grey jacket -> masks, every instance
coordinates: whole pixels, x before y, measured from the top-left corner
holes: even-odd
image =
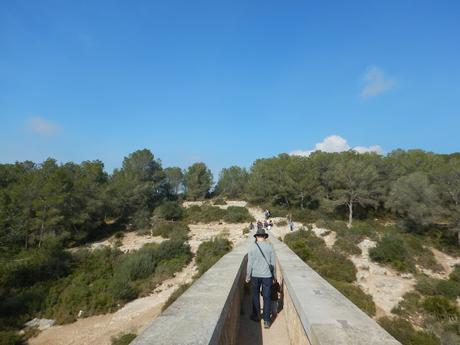
[[[248,253],[248,257],[246,279],[249,280],[251,276],[253,277],[266,278],[271,278],[271,273],[268,265],[255,243],[253,243],[249,246]],[[275,258],[273,248],[269,242],[264,241],[258,243],[266,258],[269,264],[273,265],[275,269],[274,274],[276,277],[276,271]]]

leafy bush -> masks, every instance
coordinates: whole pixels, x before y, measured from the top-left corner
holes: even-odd
[[[296,232],[287,234],[284,239],[284,241],[299,257],[307,263],[315,270],[325,278],[338,281],[353,282],[356,278],[356,269],[353,263],[340,253],[336,251],[328,249],[325,245],[324,241],[313,234],[311,231],[300,230]]]
[[[0,345],[21,345],[25,344],[23,337],[19,335],[16,331],[10,331],[0,330]]]
[[[125,333],[127,334],[122,334],[111,338],[111,345],[128,345],[136,338],[136,334],[130,333]]]
[[[226,214],[223,218],[224,221],[228,223],[240,223],[254,221],[254,219],[247,209],[244,207],[233,206],[229,206],[226,210]]]
[[[230,251],[232,247],[232,243],[228,239],[220,237],[216,237],[208,241],[201,243],[197,251],[196,258],[198,269],[199,276],[207,271],[211,267],[223,256]]]
[[[184,212],[183,208],[176,202],[172,201],[165,201],[155,209],[153,214],[159,218],[162,219],[166,220],[175,221],[182,219]]]
[[[338,238],[334,244],[334,248],[346,255],[359,255],[363,252],[361,250],[356,244],[349,240],[342,238]]]
[[[424,276],[422,276],[417,279],[416,289],[420,292],[425,295],[430,296],[440,295],[453,300],[460,296],[460,283],[457,282],[451,279],[446,280],[442,279],[436,279]]]
[[[341,281],[329,280],[330,283],[346,297],[359,308],[363,311],[370,316],[374,316],[376,312],[376,307],[371,296],[365,293],[358,287],[352,284]]]
[[[321,219],[316,222],[316,226],[320,228],[323,228],[337,232],[340,232],[349,230],[347,227],[346,223],[342,221],[337,221],[331,220]]]
[[[293,220],[299,222],[304,223],[302,224],[312,223],[319,219],[321,216],[318,212],[308,209],[294,209],[290,211]]]
[[[120,239],[124,238],[125,234],[121,231],[117,231],[119,232],[116,232],[114,236],[116,239]]]
[[[456,304],[445,297],[441,296],[429,296],[423,301],[422,306],[426,311],[434,316],[438,319],[449,319],[456,318],[460,315]]]
[[[400,271],[404,271],[415,272],[415,265],[403,240],[400,236],[391,234],[387,234],[378,242],[376,247],[370,249],[369,254],[372,260],[380,263],[387,264]]]
[[[420,331],[415,330],[411,323],[401,318],[393,319],[386,317],[378,319],[379,324],[390,334],[404,345],[441,345],[440,341],[434,334],[426,332]]]
[[[219,197],[215,199],[214,198],[213,205],[227,205],[227,203],[224,198],[220,197]]]
[[[43,244],[42,248],[32,249],[20,252],[13,260],[9,260],[4,264],[0,266],[0,288],[17,288],[31,286],[38,282],[57,279],[69,273],[73,262],[71,256],[62,246],[57,240],[50,239]]]
[[[92,252],[84,251],[77,254],[79,262],[78,267],[67,277],[59,281],[51,287],[46,302],[47,309],[46,314],[50,317],[55,318],[58,323],[66,323],[74,321],[79,311],[83,310],[85,316],[109,312],[114,310],[124,303],[137,297],[141,291],[140,286],[144,279],[148,281],[157,276],[165,279],[186,264],[191,258],[190,247],[180,240],[170,240],[157,244],[149,244],[137,251],[127,254],[123,254],[118,250],[107,248],[96,250]],[[162,281],[158,277],[157,281]]]
[[[149,209],[145,208],[146,209],[141,209],[134,213],[131,220],[133,225],[135,229],[139,229],[148,228],[150,224],[150,218],[151,212]]]
[[[412,291],[407,293],[403,296],[403,300],[399,302],[399,303],[392,311],[394,314],[405,317],[409,317],[416,314],[421,311],[421,302],[422,296],[416,292]]]
[[[193,205],[186,210],[186,218],[188,222],[194,223],[203,222],[203,223],[216,222],[220,221],[226,215],[226,210],[220,208],[215,206],[204,205],[201,207],[197,205]]]
[[[180,297],[192,284],[193,283],[189,283],[187,284],[183,284],[178,287],[169,297],[165,303],[162,307],[162,311],[166,310],[166,309]]]
[[[230,223],[238,223],[245,222],[254,221],[254,219],[245,207],[229,206],[226,210],[215,206],[208,206],[206,205],[201,207],[196,205],[193,205],[187,209],[186,216],[187,220],[192,223],[202,222],[205,223],[223,221]]]
[[[460,283],[460,265],[456,265],[453,270],[451,274],[449,275],[449,279],[456,282]]]
[[[190,230],[187,225],[177,222],[161,222],[154,226],[151,232],[152,236],[163,236],[161,237],[166,238],[185,241],[188,237],[188,234]]]

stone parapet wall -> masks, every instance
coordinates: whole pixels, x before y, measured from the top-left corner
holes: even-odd
[[[148,326],[131,344],[138,345],[231,345],[236,344],[238,331],[243,284],[246,266],[248,243],[243,243],[222,258],[201,277],[181,296]]]

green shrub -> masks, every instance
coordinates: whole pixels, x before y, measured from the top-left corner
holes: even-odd
[[[213,205],[227,205],[227,203],[224,198],[220,197],[219,197],[215,199],[214,198]]]
[[[148,228],[150,224],[150,220],[151,212],[149,209],[145,208],[146,209],[141,209],[136,212],[132,217],[132,223],[134,227],[134,229],[139,229]]]
[[[346,297],[359,308],[363,311],[370,316],[374,316],[376,312],[376,307],[371,296],[365,293],[358,287],[352,284],[341,281],[329,280],[330,283]]]
[[[31,286],[38,282],[44,281],[55,280],[66,275],[70,272],[73,262],[72,257],[57,240],[50,240],[43,243],[43,247],[20,252],[13,260],[9,260],[0,266],[0,288],[18,288]]]
[[[206,205],[201,207],[196,205],[193,205],[187,209],[186,214],[186,218],[188,222],[195,223],[201,222],[204,223],[223,221],[230,223],[238,223],[254,221],[254,218],[250,214],[248,210],[244,207],[233,206],[229,206],[226,210],[215,206],[208,206]]]
[[[328,220],[324,219],[321,219],[316,222],[316,226],[320,228],[323,228],[337,232],[350,230],[347,227],[346,223],[343,221]]]
[[[449,275],[449,279],[456,282],[460,283],[460,265],[456,265],[453,270],[451,274]]]
[[[197,251],[196,258],[198,269],[198,274],[201,275],[207,271],[211,267],[223,256],[230,251],[232,247],[232,243],[227,239],[221,237],[217,237],[207,241],[201,243]]]
[[[145,278],[151,275],[155,270],[157,264],[156,255],[156,248],[144,246],[144,247],[137,251],[136,251],[129,255],[124,255],[120,256],[116,263],[114,268],[114,272],[115,276],[124,276],[128,277],[130,281],[141,279]]]
[[[234,206],[230,206],[226,209],[226,213],[223,219],[224,221],[228,223],[239,223],[250,222],[255,220],[249,212],[247,208],[243,207]]]
[[[354,243],[346,239],[342,238],[338,238],[334,244],[334,248],[347,255],[360,255],[362,252],[360,248]]]
[[[297,255],[321,275],[326,278],[338,281],[352,282],[356,280],[356,269],[353,263],[342,254],[336,251],[328,249],[325,245],[324,241],[313,234],[311,231],[300,230],[296,232],[287,234],[284,239],[284,241]]]
[[[201,207],[197,205],[193,205],[186,210],[186,218],[188,222],[195,223],[201,222],[204,223],[217,222],[221,220],[226,215],[226,210],[215,206],[210,206],[204,205]]]
[[[178,222],[160,222],[154,226],[151,232],[152,236],[161,236],[164,238],[186,241],[188,238],[188,234],[190,230],[188,226],[182,223]]]
[[[404,271],[415,272],[415,265],[412,259],[409,254],[408,248],[405,244],[404,239],[400,236],[392,234],[387,234],[378,242],[376,247],[370,249],[369,254],[372,260],[380,263],[387,264],[400,271]]]
[[[190,247],[181,240],[169,240],[158,244],[149,244],[137,251],[126,254],[114,249],[108,248],[99,249],[92,252],[84,251],[77,253],[78,266],[69,276],[54,283],[46,298],[46,316],[53,318],[59,323],[67,323],[75,320],[79,311],[83,310],[84,316],[88,316],[113,311],[128,301],[137,297],[142,290],[142,281],[153,281],[158,282],[168,277],[185,265],[191,258]]]
[[[449,319],[456,318],[460,315],[456,304],[445,297],[441,296],[432,296],[425,298],[422,304],[423,309],[438,319]]]
[[[292,220],[303,223],[303,224],[312,223],[319,219],[320,215],[315,211],[313,211],[309,209],[293,209],[290,213],[292,217]]]
[[[184,212],[183,208],[176,202],[172,201],[165,201],[156,208],[155,209],[153,215],[161,219],[173,221],[177,221],[183,218]]]
[[[422,297],[419,293],[411,291],[407,293],[403,296],[403,299],[392,311],[394,314],[405,317],[409,317],[412,315],[416,315],[421,309],[421,301]]]
[[[439,294],[450,299],[455,299],[460,296],[460,283],[457,282],[452,280],[441,280],[437,285],[437,290]]]
[[[421,293],[421,294],[429,296],[433,296],[438,294],[437,285],[439,280],[426,276],[422,275],[422,276],[417,277],[417,283],[415,287],[415,289]]]
[[[120,239],[124,238],[125,235],[124,232],[120,231],[117,231],[114,236],[116,239]]]
[[[440,279],[436,279],[424,276],[419,276],[417,282],[416,289],[423,294],[429,296],[441,295],[447,298],[455,300],[460,294],[460,283],[457,282],[451,279],[447,280]]]
[[[164,311],[165,310],[179,298],[192,284],[193,283],[189,283],[187,284],[183,284],[178,287],[169,297],[165,303],[162,307],[162,311]]]
[[[111,345],[128,345],[136,338],[136,334],[130,333],[125,333],[127,334],[122,334],[111,338]]]
[[[8,331],[0,330],[0,345],[21,345],[25,344],[23,337],[19,335],[16,331]]]
[[[426,332],[420,331],[415,330],[411,323],[401,318],[392,319],[385,317],[378,320],[379,324],[390,334],[404,345],[441,345],[440,341],[434,334]]]

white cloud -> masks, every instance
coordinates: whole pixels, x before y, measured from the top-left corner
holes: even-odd
[[[364,87],[361,92],[361,97],[366,99],[369,98],[374,97],[382,93],[391,89],[395,86],[395,81],[387,78],[384,73],[379,67],[375,66],[369,66],[363,78],[365,83]]]
[[[310,150],[297,150],[290,152],[290,155],[304,156],[308,156],[312,153],[316,151],[331,152],[341,152],[351,150],[353,150],[359,153],[374,152],[381,154],[383,153],[383,149],[378,145],[373,145],[368,147],[362,146],[356,146],[352,148],[348,143],[346,139],[338,135],[332,135],[327,137],[321,142],[316,144],[314,149]]]
[[[27,127],[31,132],[46,136],[53,136],[59,132],[59,127],[55,124],[41,117],[32,117],[27,120]]]

